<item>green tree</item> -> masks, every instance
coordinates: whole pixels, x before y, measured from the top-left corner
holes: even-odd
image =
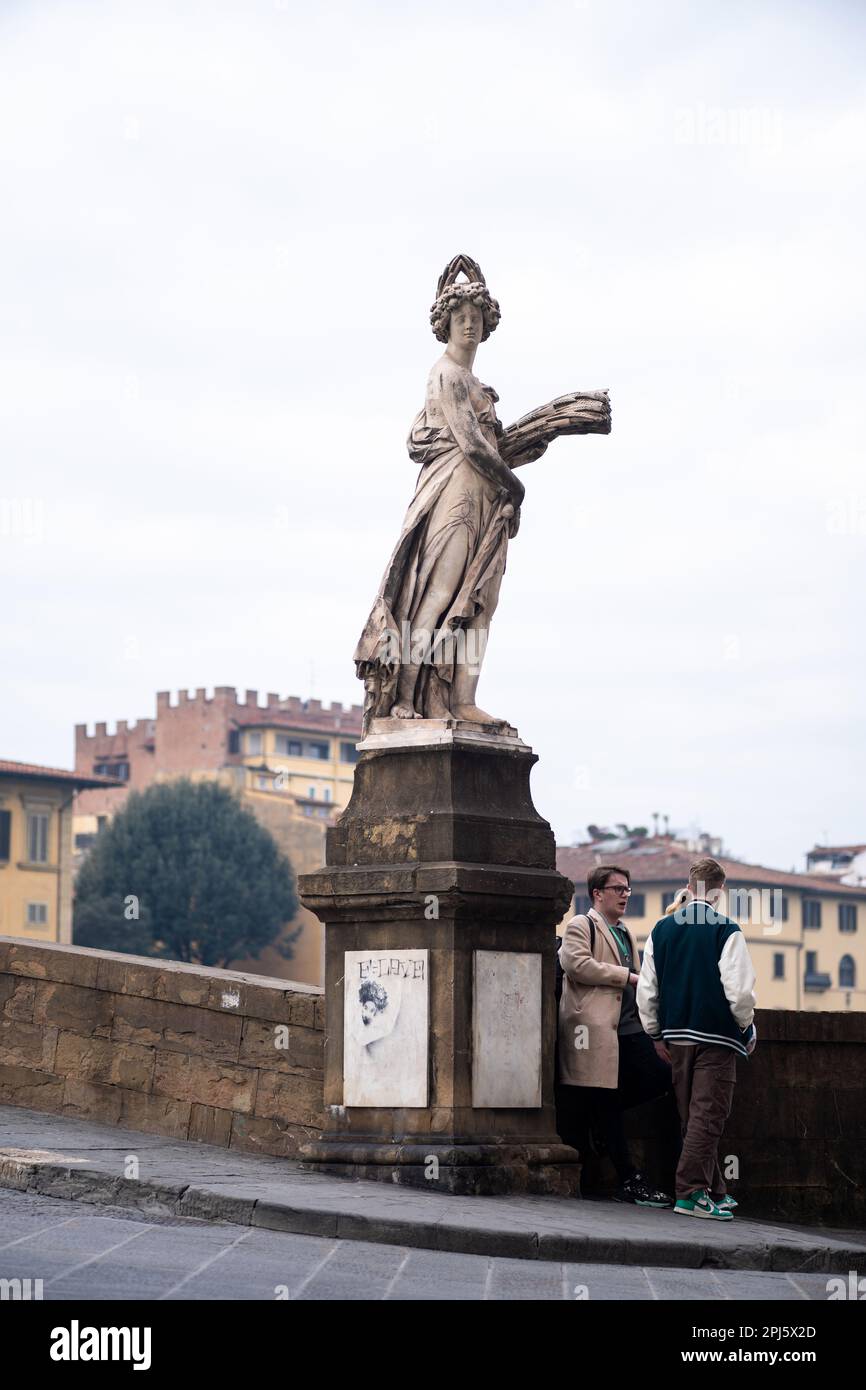
[[[292,867],[270,834],[232,792],[214,782],[182,780],[155,785],[140,793],[131,793],[124,808],[99,837],[81,868],[76,885],[73,933],[75,944],[225,968],[236,957],[257,956],[265,946],[275,943],[299,907]],[[288,958],[300,928],[279,947]]]

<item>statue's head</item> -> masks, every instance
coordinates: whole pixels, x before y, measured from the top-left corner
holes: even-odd
[[[452,314],[461,307],[473,305],[480,311],[481,319],[480,341],[485,341],[500,323],[500,305],[490,294],[479,265],[466,255],[458,255],[448,264],[439,279],[436,299],[430,311],[430,319],[434,334],[440,342],[446,343],[450,340]],[[466,325],[461,325],[462,332]]]

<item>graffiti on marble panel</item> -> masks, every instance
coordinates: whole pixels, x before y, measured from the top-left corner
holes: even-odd
[[[344,1105],[359,1107],[425,1107],[427,1103],[428,1011],[428,951],[402,949],[388,952],[346,952],[344,959]]]

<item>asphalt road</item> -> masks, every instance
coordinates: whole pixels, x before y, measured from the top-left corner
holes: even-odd
[[[147,1215],[140,1212],[0,1190],[0,1280],[42,1280],[43,1300],[439,1300],[728,1300],[827,1300],[827,1276],[816,1274],[777,1274],[719,1270],[685,1270],[505,1259],[280,1233],[234,1225]],[[9,1297],[15,1286],[0,1285],[0,1298]]]

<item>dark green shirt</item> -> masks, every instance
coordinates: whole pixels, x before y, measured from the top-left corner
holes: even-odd
[[[619,1036],[639,1033],[643,1031],[636,1005],[636,989],[629,981],[623,989],[620,1018],[617,1030]],[[608,923],[612,936],[617,944],[622,964],[626,966],[630,973],[639,973],[639,969],[635,962],[629,938],[621,922],[614,927]]]

